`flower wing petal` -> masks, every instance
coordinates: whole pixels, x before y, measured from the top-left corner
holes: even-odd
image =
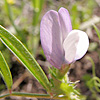
[[[61,38],[61,34],[60,30],[59,21],[58,13],[56,11],[52,10],[49,11],[43,16],[40,27],[40,34],[41,42],[44,52],[45,55],[47,59],[51,64],[57,68],[60,68],[62,64],[64,58],[63,53],[62,45],[61,40],[62,40]]]
[[[70,16],[68,10],[62,7],[61,7],[58,12],[60,23],[61,29],[63,36],[63,41],[64,41],[70,31],[72,31],[72,28]]]
[[[87,34],[85,32],[78,30],[75,31],[77,32],[79,36],[79,40],[77,45],[77,49],[75,59],[73,60],[77,60],[83,57],[87,51],[89,46],[89,40]]]
[[[85,32],[78,30],[72,30],[68,35],[63,44],[64,49],[65,53],[65,61],[68,65],[69,64],[83,57],[85,54],[88,48],[89,44],[89,42],[87,34]]]

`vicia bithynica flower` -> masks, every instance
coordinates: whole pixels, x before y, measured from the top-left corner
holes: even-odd
[[[55,67],[59,69],[63,66],[62,65],[70,64],[83,57],[85,54],[87,50],[89,45],[89,41],[88,37],[86,33],[80,30],[72,30],[72,27],[70,17],[68,10],[62,7],[61,7],[58,12],[57,12],[53,10],[48,11],[43,17],[41,22],[40,29],[40,34],[41,42],[44,52],[45,55],[48,61]]]

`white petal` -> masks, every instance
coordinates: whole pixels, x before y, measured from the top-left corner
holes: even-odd
[[[77,30],[79,31],[75,30],[78,32],[79,36],[79,41],[77,45],[77,49],[76,53],[75,60],[77,60],[83,57],[87,51],[89,46],[89,40],[87,34],[85,32],[81,31]]]
[[[85,32],[78,30],[72,30],[68,35],[63,44],[64,49],[65,53],[65,62],[69,64],[83,57],[85,54],[88,48],[89,44],[88,36],[87,35]]]

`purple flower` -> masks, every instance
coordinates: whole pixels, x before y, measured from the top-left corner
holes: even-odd
[[[52,65],[57,68],[60,69],[62,65],[69,64],[70,64],[83,57],[85,54],[88,48],[89,44],[89,40],[87,34],[85,32],[78,30],[72,30],[72,27],[70,17],[68,10],[62,7],[61,7],[58,12],[57,12],[53,10],[48,11],[43,17],[41,22],[40,29],[40,34],[41,42],[44,52],[45,55],[47,59],[51,64]]]

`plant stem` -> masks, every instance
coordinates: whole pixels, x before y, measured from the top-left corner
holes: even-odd
[[[0,99],[11,96],[15,96],[24,97],[37,98],[42,98],[55,99],[63,99],[63,100],[67,98],[66,96],[60,97],[57,96],[53,97],[52,97],[48,94],[39,94],[27,93],[13,92],[11,93],[13,94],[7,94],[0,96]]]
[[[92,65],[92,74],[94,78],[96,76],[95,69],[95,64],[92,58],[90,57],[87,58],[91,61]]]
[[[64,77],[67,73],[69,71],[70,65],[63,65],[59,71],[58,69],[57,75],[58,79],[63,79]]]
[[[91,57],[87,57],[87,58],[92,64],[92,73],[93,77],[96,77],[95,68],[95,64],[92,58]]]

